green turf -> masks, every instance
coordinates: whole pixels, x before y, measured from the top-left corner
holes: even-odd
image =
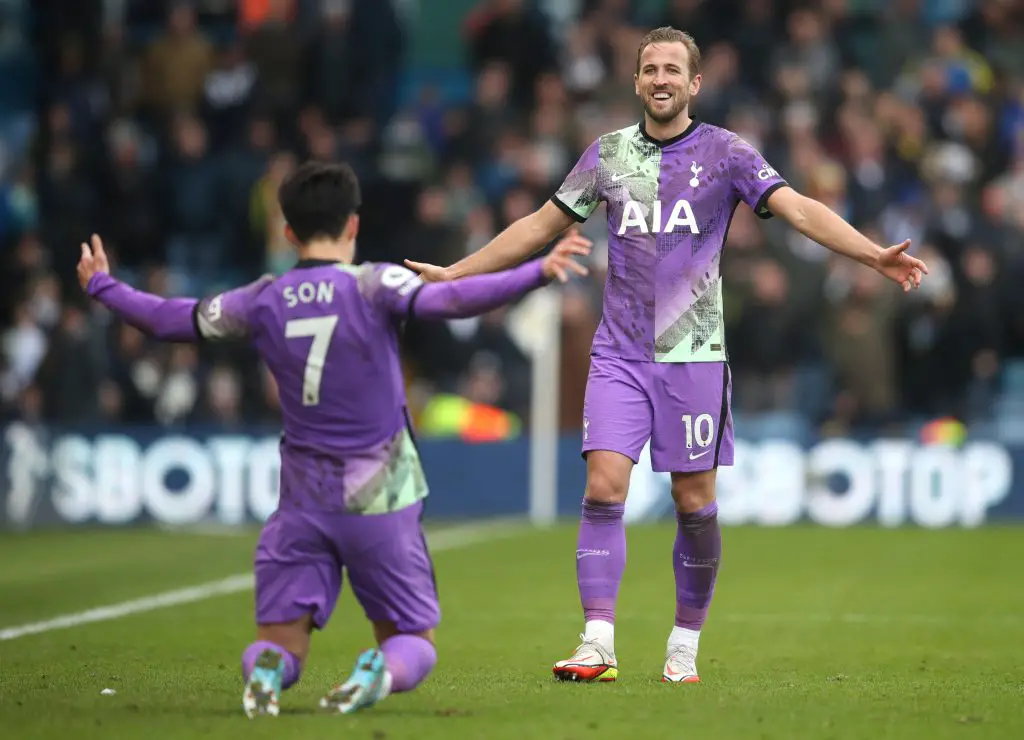
[[[546,532],[528,532],[435,554],[445,621],[439,634],[440,665],[423,688],[354,717],[322,716],[313,710],[322,691],[345,675],[370,634],[347,592],[326,634],[318,635],[301,685],[285,695],[282,718],[247,721],[241,713],[238,656],[253,631],[251,593],[229,595],[105,622],[0,642],[0,728],[10,738],[273,738],[283,740],[336,736],[377,740],[449,738],[579,740],[601,733],[606,737],[776,738],[780,740],[844,738],[1024,738],[1024,590],[1019,569],[1024,560],[1024,530],[998,528],[968,531],[777,529],[734,528],[726,531],[725,556],[715,603],[701,643],[702,685],[663,685],[658,680],[674,602],[670,552],[673,532],[667,525],[630,528],[629,562],[620,601],[617,643],[621,677],[615,685],[562,685],[550,680],[550,664],[574,649],[579,625],[574,575],[574,527],[567,526]],[[0,628],[228,576],[248,568],[255,535],[218,537],[141,531],[93,532],[0,537]],[[116,688],[116,696],[100,696],[104,687]]]

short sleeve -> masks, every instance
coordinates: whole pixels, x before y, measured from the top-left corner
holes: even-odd
[[[747,203],[759,218],[767,219],[773,216],[767,207],[767,199],[772,193],[788,184],[782,177],[764,158],[758,151],[742,138],[735,136],[730,145],[730,172],[733,186],[740,199]]]
[[[359,277],[359,289],[364,298],[372,305],[383,312],[404,318],[409,316],[417,293],[424,283],[419,275],[403,266],[385,263],[370,263],[362,267]]]
[[[248,338],[252,332],[249,318],[253,300],[275,279],[267,274],[256,281],[245,286],[227,291],[218,295],[200,300],[196,305],[193,316],[197,335],[203,339],[211,341],[222,341]]]
[[[590,145],[570,172],[557,192],[551,199],[553,203],[574,220],[581,223],[586,221],[597,207],[601,199],[599,190],[600,138]]]

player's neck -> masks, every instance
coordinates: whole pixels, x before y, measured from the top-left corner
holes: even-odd
[[[645,114],[644,129],[649,137],[658,141],[667,141],[676,137],[682,134],[689,128],[692,123],[692,118],[688,115],[688,110],[684,110],[672,120],[663,124],[655,121]]]
[[[353,262],[354,252],[354,243],[350,240],[343,239],[335,240],[322,239],[309,242],[298,249],[299,260],[327,260],[348,263]]]

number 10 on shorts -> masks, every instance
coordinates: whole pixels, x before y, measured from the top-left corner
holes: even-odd
[[[689,413],[682,416],[682,421],[684,425],[686,438],[686,448],[693,449],[695,441],[697,446],[701,448],[709,446],[714,436],[714,423],[711,415],[704,413],[693,418]]]

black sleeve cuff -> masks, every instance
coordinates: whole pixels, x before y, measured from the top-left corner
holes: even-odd
[[[788,186],[787,181],[780,181],[768,188],[759,198],[754,209],[754,213],[760,218],[766,220],[772,218],[774,214],[767,208],[767,201],[770,196],[779,189]]]
[[[586,219],[578,214],[555,195],[553,195],[550,199],[561,211],[578,223],[584,223]]]
[[[201,300],[196,302],[191,314],[191,318],[194,332],[198,341],[203,342],[207,339],[200,328],[199,319],[199,313],[202,301]]]
[[[412,320],[414,317],[414,309],[416,301],[425,284],[421,284],[413,292],[409,299],[406,315],[406,321]]]

